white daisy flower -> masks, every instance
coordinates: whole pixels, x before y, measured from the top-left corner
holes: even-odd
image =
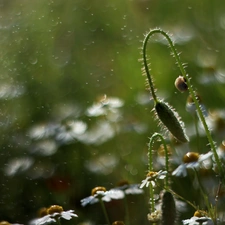
[[[167,172],[165,171],[160,170],[159,172],[150,171],[147,175],[145,179],[143,180],[142,181],[142,185],[141,183],[140,188],[143,188],[144,186],[148,187],[151,182],[151,184],[153,187],[157,184],[154,182],[158,179],[164,179],[166,176]]]
[[[122,190],[116,189],[112,189],[108,191],[103,187],[97,187],[93,189],[92,190],[92,195],[81,200],[81,204],[83,207],[89,204],[93,204],[99,202],[99,199],[103,200],[101,201],[109,202],[114,199],[115,200],[119,199],[123,199],[124,197],[124,192]]]
[[[43,216],[40,218],[35,219],[29,222],[31,223],[28,224],[33,225],[42,225],[50,223],[58,222],[58,220],[62,218],[68,220],[72,219],[74,217],[78,217],[77,214],[74,213],[74,210],[63,211],[63,208],[61,206],[55,205],[53,205],[48,208],[41,212],[44,216]]]

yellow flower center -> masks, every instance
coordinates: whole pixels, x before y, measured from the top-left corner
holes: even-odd
[[[63,207],[62,207],[58,205],[54,205],[50,206],[47,210],[47,214],[60,213],[63,211]]]
[[[48,213],[47,214],[47,209],[48,208],[44,207],[40,209],[39,208],[38,215],[39,217],[43,217],[47,215]]]
[[[185,163],[197,162],[199,158],[199,154],[195,152],[188,152],[188,153],[184,155],[183,160],[184,164]]]
[[[92,189],[91,194],[93,196],[99,191],[106,192],[106,188],[104,187],[96,187]]]
[[[157,175],[158,173],[153,171],[149,171],[151,172],[147,172],[149,173],[145,176],[148,177],[153,177]]]
[[[205,211],[201,210],[197,210],[196,212],[195,210],[194,216],[197,217],[203,217],[207,216],[207,213]]]
[[[6,221],[2,221],[1,220],[0,225],[12,225],[8,222]]]

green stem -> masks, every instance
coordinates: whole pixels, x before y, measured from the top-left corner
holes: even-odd
[[[56,218],[57,224],[60,225],[61,225],[60,218]]]
[[[165,141],[163,137],[160,133],[154,133],[150,139],[148,152],[149,160],[149,171],[153,171],[153,159],[152,152],[154,141],[157,138],[159,138],[162,143],[164,147],[165,155],[165,168],[167,172],[166,178],[165,181],[165,187],[168,188],[169,186],[169,175],[168,177],[169,171],[169,155],[167,146]]]
[[[154,192],[154,188],[152,184],[151,185],[151,181],[149,185],[151,186],[149,186],[150,194],[150,198],[151,212],[154,212],[155,210],[155,205]]]
[[[151,32],[147,35],[146,36],[143,43],[143,48],[142,48],[144,68],[146,73],[149,85],[151,90],[152,96],[155,102],[159,102],[158,101],[155,91],[153,81],[151,76],[150,73],[148,66],[146,54],[147,44],[148,40],[151,35]]]
[[[195,92],[192,86],[189,78],[186,72],[178,54],[171,39],[167,33],[160,29],[154,29],[149,32],[145,37],[143,44],[143,56],[144,66],[147,76],[150,87],[154,101],[157,102],[158,100],[156,96],[152,79],[149,70],[147,62],[146,50],[148,41],[151,36],[157,33],[163,35],[167,40],[169,44],[169,46],[174,56],[181,73],[186,80],[188,87],[189,92],[195,104],[197,112],[205,130],[209,143],[214,155],[215,161],[217,165],[219,174],[221,176],[223,176],[223,180],[225,179],[223,174],[224,171],[222,167],[222,164],[216,151],[216,147],[215,142],[214,142],[212,137],[205,119],[197,97]]]
[[[105,207],[104,203],[101,198],[99,200],[104,214],[106,221],[108,225],[111,225],[107,212]]]
[[[130,224],[130,220],[129,211],[127,197],[125,191],[124,194],[125,198],[124,196],[125,211],[125,224],[129,225]]]
[[[196,133],[197,139],[197,149],[200,150],[200,137],[198,127],[198,119],[196,114],[194,114],[194,121]]]
[[[208,208],[208,213],[211,215],[209,215],[212,219],[213,220],[215,225],[217,224],[217,217],[216,219],[215,214],[216,208],[213,208],[209,201],[208,195],[207,194],[202,184],[201,183],[199,175],[196,170],[195,168],[194,171],[198,181],[200,190],[207,208]]]

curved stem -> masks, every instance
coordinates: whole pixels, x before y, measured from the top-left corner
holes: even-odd
[[[150,139],[149,144],[148,157],[149,155],[149,171],[153,171],[153,161],[152,152],[154,140],[157,138],[159,138],[163,145],[165,153],[165,168],[167,172],[167,174],[165,180],[165,188],[168,188],[169,186],[169,175],[168,177],[169,171],[169,155],[167,146],[165,141],[162,135],[158,133],[154,133]]]
[[[145,37],[143,44],[143,55],[144,65],[148,80],[153,97],[154,101],[156,102],[158,101],[155,92],[152,79],[148,68],[146,52],[147,43],[150,37],[155,34],[158,33],[164,36],[167,40],[169,44],[169,46],[171,50],[174,55],[175,59],[183,77],[186,79],[186,84],[187,82],[189,92],[195,104],[197,112],[205,130],[211,149],[212,149],[216,164],[217,164],[219,174],[224,177],[221,179],[225,180],[223,173],[224,171],[222,167],[222,164],[217,153],[216,148],[215,142],[214,142],[207,124],[205,119],[197,97],[195,92],[192,86],[189,78],[186,72],[178,54],[171,39],[167,33],[160,29],[154,29],[149,32]]]
[[[155,91],[153,81],[151,76],[150,73],[148,66],[146,54],[147,43],[150,36],[151,36],[151,32],[148,34],[147,34],[144,40],[142,50],[143,57],[144,67],[147,77],[149,85],[151,90],[152,96],[155,102],[159,102],[158,101]]]

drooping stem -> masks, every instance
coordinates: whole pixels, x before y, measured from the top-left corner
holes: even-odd
[[[151,31],[148,35],[147,34],[144,40],[142,49],[143,57],[144,69],[146,73],[149,85],[151,90],[152,96],[155,102],[159,101],[158,100],[155,92],[153,81],[151,76],[150,73],[148,66],[147,60],[147,56],[146,52],[148,40],[151,35]]]
[[[216,146],[215,142],[214,142],[207,124],[198,100],[198,98],[192,86],[188,75],[187,74],[178,54],[171,39],[167,33],[160,29],[154,29],[149,32],[145,37],[143,44],[143,58],[145,71],[147,76],[152,95],[155,102],[158,102],[157,96],[156,96],[154,87],[151,75],[150,74],[147,61],[147,53],[146,55],[147,43],[148,41],[151,36],[157,33],[163,35],[167,40],[169,44],[169,46],[175,58],[177,64],[180,70],[182,75],[186,80],[189,92],[195,104],[197,112],[205,130],[206,134],[207,137],[211,148],[218,168],[218,171],[223,180],[225,180],[224,175],[224,171],[222,167],[222,164],[220,160],[216,150]]]
[[[165,141],[163,137],[160,133],[154,133],[150,139],[149,144],[148,154],[149,160],[149,171],[153,171],[153,158],[152,154],[153,144],[155,140],[155,139],[159,138],[163,145],[165,153],[165,168],[167,172],[167,174],[165,180],[165,188],[168,188],[169,186],[169,175],[168,177],[169,171],[169,155],[167,146]]]

